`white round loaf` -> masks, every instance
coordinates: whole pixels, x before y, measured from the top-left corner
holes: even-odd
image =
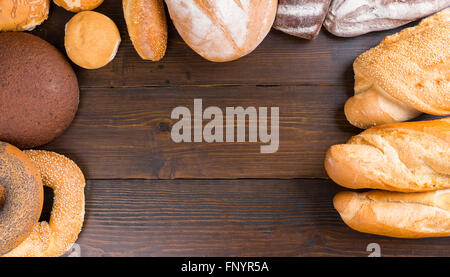
[[[169,12],[176,28],[184,40],[193,50],[206,59],[217,62],[224,62],[234,60],[246,55],[254,50],[261,42],[270,30],[275,18],[278,0],[166,0]]]

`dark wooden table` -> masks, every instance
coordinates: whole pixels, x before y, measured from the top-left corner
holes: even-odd
[[[309,42],[289,36],[274,30],[252,54],[231,63],[212,63],[204,60],[188,47],[170,23],[168,50],[162,62],[143,61],[137,55],[127,34],[120,1],[108,0],[96,10],[111,17],[121,30],[122,44],[114,61],[102,69],[90,71],[75,67],[81,88],[81,104],[76,118],[65,135],[43,148],[67,155],[78,163],[88,179],[86,194],[86,221],[78,242],[84,256],[367,256],[366,246],[370,243],[379,243],[383,256],[450,256],[450,238],[410,240],[388,238],[358,233],[344,225],[332,205],[332,197],[342,189],[328,179],[323,167],[324,154],[329,146],[343,142],[360,131],[346,122],[343,112],[343,104],[352,93],[353,79],[352,62],[358,55],[379,43],[383,37],[398,30],[384,32],[348,39],[336,38],[323,31],[315,41]],[[204,106],[280,107],[280,150],[273,154],[259,154],[260,143],[174,143],[169,136],[173,122],[170,118],[172,109],[181,105],[193,108],[193,98],[202,98]],[[53,5],[49,19],[33,32],[64,51],[64,25],[73,15]]]

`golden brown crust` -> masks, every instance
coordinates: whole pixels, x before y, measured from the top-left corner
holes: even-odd
[[[163,1],[161,0],[123,0],[123,9],[129,35],[134,47],[141,58],[147,60],[158,61],[162,59],[166,51],[167,45],[167,24]]]
[[[450,236],[450,189],[429,192],[415,193],[405,193],[378,191],[372,191],[364,193],[346,192],[342,192],[336,195],[334,199],[334,205],[336,209],[340,214],[345,223],[353,229],[361,232],[380,235],[402,238],[413,238],[436,237]]]
[[[416,192],[450,188],[450,118],[440,120],[389,124],[371,128],[352,138],[345,144],[332,146],[328,151],[325,162],[325,167],[329,176],[338,184],[347,188],[358,189],[367,188],[406,192]]]
[[[0,175],[1,185],[4,190],[5,201],[3,206],[0,210],[0,255],[4,254],[14,248],[29,236],[41,213],[43,202],[43,189],[41,179],[38,170],[30,159],[21,151],[15,147],[6,143],[0,142]]]
[[[55,257],[64,254],[76,241],[83,225],[85,200],[84,195],[85,180],[81,171],[75,163],[69,159],[61,155],[52,152],[44,151],[29,150],[24,152],[34,163],[40,171],[44,185],[53,189],[54,195],[54,200],[50,220],[49,222],[41,222],[35,225],[33,231],[21,244],[6,255],[8,257]]]
[[[55,4],[67,10],[67,11],[76,12],[91,10],[95,9],[96,8],[101,4],[102,4],[104,0],[53,0]]]
[[[387,37],[376,47],[364,53],[354,61],[355,83],[355,95],[346,104],[345,112],[348,119],[355,126],[365,128],[380,124],[397,122],[407,120],[415,117],[422,112],[435,115],[450,115],[450,47],[450,8],[423,20],[418,26],[406,29],[394,35]]]
[[[0,31],[29,31],[33,29],[38,25],[48,18],[49,8],[49,0],[22,1],[0,0]]]
[[[70,21],[66,24],[65,39],[65,46],[67,54],[72,61],[79,66],[88,69],[96,69],[104,66],[114,59],[121,41],[119,30],[113,21],[108,17],[100,13],[89,11],[85,11],[79,13],[72,17]]]
[[[223,0],[219,1],[195,0],[165,0],[166,4],[173,22],[176,28],[186,43],[195,51],[205,59],[216,62],[223,62],[235,60],[248,54],[254,50],[261,42],[270,30],[275,18],[278,2],[277,0],[271,0],[261,1],[257,0],[241,1],[234,0],[234,1]]]

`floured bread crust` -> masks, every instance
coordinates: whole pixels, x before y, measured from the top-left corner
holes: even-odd
[[[176,28],[186,43],[195,51],[207,60],[218,62],[224,62],[234,60],[246,55],[254,50],[261,42],[269,32],[275,18],[278,0],[166,0],[170,15]]]

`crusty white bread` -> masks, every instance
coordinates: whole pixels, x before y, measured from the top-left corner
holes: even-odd
[[[167,23],[163,1],[161,0],[123,0],[123,9],[129,35],[136,51],[142,59],[147,60],[157,61],[162,59],[165,53],[167,46]]]
[[[325,168],[331,179],[341,186],[353,189],[379,189],[404,192],[419,192],[450,188],[450,117],[444,119],[429,121],[389,124],[371,128],[350,139],[347,144],[335,145],[330,148],[325,158]]]
[[[0,0],[0,31],[29,31],[34,29],[38,25],[48,18],[49,10],[49,0],[22,1]]]
[[[408,193],[377,191],[372,191],[363,193],[347,192],[342,192],[336,195],[334,199],[334,206],[339,213],[346,224],[353,229],[361,232],[379,235],[401,238],[413,238],[436,237],[450,236],[450,189],[418,193]]]
[[[397,34],[387,37],[376,47],[364,53],[356,59],[353,66],[355,74],[355,96],[349,99],[345,106],[345,114],[350,123],[361,128],[367,128],[377,125],[404,121],[414,118],[422,112],[435,115],[450,115],[450,8],[422,21],[418,26],[406,29]]]
[[[331,33],[337,36],[346,37],[352,37],[371,32],[392,29],[404,25],[408,23],[435,13],[450,6],[450,0],[385,0],[381,1],[375,0],[333,0],[330,10],[324,23],[325,28]]]
[[[170,15],[176,28],[183,39],[193,50],[206,59],[217,62],[224,62],[237,59],[253,51],[263,40],[270,30],[275,18],[278,1],[273,0],[166,0]]]

